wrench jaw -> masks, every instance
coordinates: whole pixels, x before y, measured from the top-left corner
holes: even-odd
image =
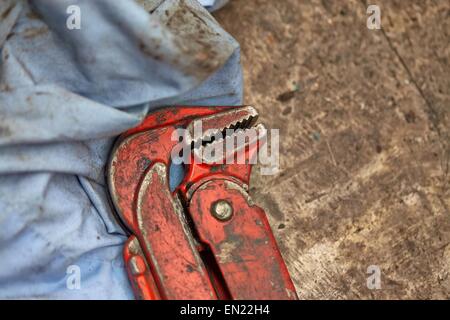
[[[258,113],[252,106],[238,107],[198,107],[172,108],[160,110],[147,117],[139,126],[126,132],[118,139],[109,162],[107,179],[112,200],[118,214],[132,235],[124,248],[124,257],[130,280],[138,299],[215,299],[219,298],[248,299],[296,299],[295,290],[275,241],[263,210],[254,205],[247,193],[251,169],[259,148],[266,142],[264,125],[255,125]],[[173,140],[173,132],[180,128],[187,128],[188,138],[184,141],[188,146],[190,162],[185,164],[186,173],[183,181],[173,192],[169,191],[168,169],[171,163],[171,151],[179,142]],[[225,207],[216,205],[219,200],[234,207],[233,215],[223,220],[212,218],[212,206],[218,210],[215,216],[219,217]],[[202,129],[200,136],[194,129],[200,125]],[[272,286],[261,286],[261,278]],[[222,146],[222,153],[212,153],[211,150],[219,150]],[[235,144],[230,148],[225,148],[232,140]],[[254,274],[247,272],[253,270]]]
[[[194,147],[198,147],[205,143],[213,142],[212,138],[218,134],[221,136],[226,136],[226,130],[244,130],[252,127],[255,123],[259,115],[256,109],[250,105],[237,108],[233,108],[213,114],[199,117],[195,119],[187,126],[188,138],[188,143],[193,143]]]
[[[214,258],[217,268],[221,273],[223,280],[221,287],[226,289],[228,298],[240,300],[257,299],[293,300],[297,299],[295,288],[290,278],[289,273],[278,248],[264,210],[254,204],[247,191],[238,184],[230,180],[220,179],[212,179],[205,182],[193,192],[189,205],[189,212],[200,240]]]
[[[230,179],[237,180],[241,186],[247,188],[249,182],[251,170],[251,165],[256,163],[259,148],[266,142],[266,138],[267,130],[263,124],[259,124],[255,125],[259,115],[256,109],[250,106],[246,106],[239,108],[229,110],[208,116],[199,118],[190,123],[187,128],[188,136],[186,140],[192,147],[192,151],[190,160],[186,167],[186,173],[185,178],[179,187],[182,193],[189,199],[192,190],[193,182],[201,182],[204,177],[211,179],[214,177],[219,178],[227,177]],[[200,135],[195,132],[195,128],[202,128]]]
[[[225,133],[216,134],[214,141],[200,145],[198,148],[194,148],[193,152],[195,163],[204,163],[209,165],[232,164],[254,164],[256,159],[256,155],[259,148],[265,139],[266,135],[266,129],[263,124],[259,124],[254,127],[235,129],[227,129],[223,131]]]

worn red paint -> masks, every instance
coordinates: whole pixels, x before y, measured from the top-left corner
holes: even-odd
[[[205,118],[205,127],[210,128],[216,124],[220,129],[225,127],[247,111],[242,107],[179,107],[160,110],[147,117],[141,125],[123,134],[118,141],[110,161],[108,180],[113,201],[120,216],[132,234],[124,249],[124,256],[129,276],[137,298],[146,299],[297,299],[295,290],[272,233],[264,211],[252,203],[246,191],[249,182],[251,166],[247,164],[207,165],[193,162],[187,165],[185,178],[172,194],[168,186],[168,170],[171,151],[177,142],[171,140],[172,133],[179,126],[186,128],[196,119]],[[233,208],[233,215],[228,221],[219,221],[211,215],[211,205],[220,199],[228,201]],[[246,158],[250,159],[257,151],[257,144],[246,151]]]

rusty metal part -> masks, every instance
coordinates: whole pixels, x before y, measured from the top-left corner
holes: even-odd
[[[133,234],[124,245],[124,259],[129,278],[134,292],[137,299],[146,300],[159,300],[161,298],[154,279],[147,262],[138,240]]]
[[[210,283],[209,278],[185,219],[182,206],[178,198],[171,195],[168,184],[166,165],[158,162],[154,164],[146,174],[141,183],[136,204],[137,224],[138,228],[136,232],[139,242],[143,244],[143,250],[149,262],[154,277],[161,296],[166,299],[211,299],[216,297],[213,287]]]
[[[221,271],[230,294],[233,299],[253,299],[257,298],[272,299],[292,299],[296,297],[295,289],[292,284],[287,270],[270,229],[265,213],[261,208],[248,203],[249,196],[245,190],[236,183],[226,180],[214,180],[207,181],[195,192],[190,202],[190,213],[201,241],[208,245],[215,257]],[[233,218],[225,223],[206,213],[216,204],[214,202],[218,194],[225,199],[227,204],[235,208]]]
[[[221,199],[219,200],[214,202],[211,206],[211,213],[214,217],[220,221],[226,221],[230,219],[231,219],[233,212],[233,208],[231,204],[226,200]]]
[[[130,279],[137,298],[148,299],[296,299],[295,290],[273,236],[264,211],[253,204],[247,192],[251,170],[250,159],[255,156],[261,142],[260,138],[244,140],[241,144],[218,159],[205,163],[202,158],[195,158],[195,150],[205,147],[205,143],[216,144],[221,140],[208,141],[209,136],[203,134],[194,138],[194,127],[201,123],[203,131],[227,134],[225,130],[238,129],[244,132],[254,124],[258,115],[254,107],[240,107],[194,107],[163,109],[147,117],[141,125],[123,134],[119,139],[113,151],[108,168],[108,182],[112,200],[120,217],[132,234],[124,249],[124,257]],[[190,163],[185,164],[186,174],[181,184],[172,193],[169,188],[169,172],[171,151],[179,142],[171,138],[177,128],[186,128],[190,137],[184,142],[191,146]],[[239,151],[244,151],[245,161],[241,164],[223,161]]]

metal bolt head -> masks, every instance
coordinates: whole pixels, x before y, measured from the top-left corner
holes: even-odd
[[[233,212],[233,208],[231,204],[227,201],[222,199],[213,203],[211,207],[211,214],[217,219],[221,221],[225,221],[229,220],[232,216]]]

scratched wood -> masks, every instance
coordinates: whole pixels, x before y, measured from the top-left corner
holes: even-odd
[[[383,31],[366,29],[367,4],[363,1],[232,0],[230,4],[216,14],[217,20],[241,42],[246,88],[245,101],[259,108],[264,122],[270,127],[280,129],[280,172],[272,176],[262,176],[255,170],[251,192],[255,200],[268,211],[271,224],[301,298],[328,299],[371,298],[450,298],[450,193],[449,166],[450,88],[449,59],[450,5],[449,1],[379,1]],[[381,290],[370,290],[367,286],[367,268],[371,265],[379,266],[381,273]]]

